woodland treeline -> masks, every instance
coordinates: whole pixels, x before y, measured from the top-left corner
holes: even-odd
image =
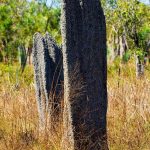
[[[60,42],[61,41],[60,36],[59,17],[60,19],[60,8],[52,8],[52,6],[47,6],[43,0],[43,2],[39,1],[32,1],[30,2],[26,0],[3,0],[5,1],[0,1],[0,61],[2,61],[12,63],[13,61],[17,61],[19,54],[23,58],[28,50],[30,54],[31,53],[32,47],[32,41],[34,33],[37,32],[43,33],[46,31],[48,31],[54,36],[56,40]]]
[[[34,32],[39,32],[43,34],[47,31],[51,33],[51,34],[59,44],[61,44],[60,27],[60,9],[59,5],[60,1],[53,0],[47,4],[45,0],[34,0],[30,1],[24,0],[1,0],[0,3],[0,61],[7,62],[11,63],[18,60],[18,56],[22,56],[20,57],[20,61],[24,61],[24,55],[28,54],[30,56],[32,49],[32,40]],[[107,25],[107,48],[109,59],[111,61],[119,55],[124,61],[128,61],[132,54],[136,54],[141,57],[147,55],[150,44],[150,6],[143,3],[137,0],[103,0],[101,1],[105,13]]]

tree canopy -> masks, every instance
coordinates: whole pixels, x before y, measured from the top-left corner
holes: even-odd
[[[48,30],[60,45],[61,41],[60,28],[60,10],[59,6],[60,0],[53,0],[48,2],[47,0],[2,0],[0,2],[0,61],[11,61],[16,60],[18,53],[18,47],[25,47],[32,48],[32,38],[35,32],[39,32],[43,34]],[[147,44],[150,40],[150,6],[140,2],[137,0],[101,0],[104,10],[106,18],[107,26],[107,33],[108,55],[114,51],[118,51],[122,45],[119,44],[120,40],[119,38],[121,37],[125,39],[127,49],[132,50],[131,52],[142,53],[146,50]],[[119,52],[115,52],[118,54]]]
[[[36,1],[31,1],[31,2],[24,0],[20,1],[16,0],[13,1],[9,0],[5,0],[0,2],[0,32],[1,32],[0,37],[0,49],[1,61],[3,58],[8,59],[15,59],[17,55],[17,48],[22,45],[26,47],[32,47],[32,38],[35,32],[45,33],[45,31],[49,31],[59,43],[60,41],[60,30],[59,26],[60,14],[60,9],[55,7],[54,9],[52,6],[47,6],[44,2]]]

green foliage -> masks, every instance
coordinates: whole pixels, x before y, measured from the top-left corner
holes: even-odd
[[[120,67],[121,61],[120,57],[117,57],[114,62],[113,67],[114,65],[114,69],[119,69]]]
[[[35,32],[45,33],[45,31],[49,31],[59,43],[61,41],[60,34],[59,23],[60,13],[60,9],[58,8],[48,7],[50,6],[45,5],[44,1],[39,2],[33,1],[30,2],[25,0],[20,1],[16,0],[12,1],[13,0],[6,0],[0,4],[0,33],[1,31],[0,38],[0,54],[2,58],[0,59],[5,59],[5,61],[9,61],[11,62],[17,59],[17,53],[18,47],[22,45],[28,48],[32,47],[32,36],[33,36]]]
[[[23,74],[21,72],[19,69],[19,65],[17,64],[12,65],[8,65],[1,63],[0,64],[0,83],[7,83],[7,86],[13,86],[15,88],[20,88],[22,85],[22,87],[31,85],[33,82],[33,69],[29,66],[27,66]]]
[[[59,26],[60,20],[60,0],[53,0],[53,3],[47,5],[45,0],[38,0],[34,1],[20,0],[22,1],[14,0],[1,0],[0,3],[0,61],[7,61],[11,63],[17,60],[18,52],[18,47],[22,45],[31,48],[32,46],[32,37],[35,32],[39,32],[43,34],[47,31],[52,34],[52,35],[60,45],[61,44],[60,25]],[[148,41],[150,40],[150,6],[139,2],[138,0],[101,0],[102,5],[105,13],[107,26],[107,33],[108,45],[110,41],[112,42],[114,37],[125,35],[127,39],[128,49],[134,51],[134,49],[139,48],[144,52]],[[123,60],[127,61],[130,57],[128,52],[123,55]],[[113,48],[109,47],[108,56],[111,52]],[[138,46],[136,41],[136,37],[138,40]]]
[[[107,27],[107,35],[108,43],[114,41],[114,37],[119,37],[123,35],[125,35],[127,40],[128,45],[128,49],[132,50],[134,52],[134,49],[136,49],[140,48],[143,52],[143,55],[147,44],[147,43],[150,39],[150,17],[149,19],[150,13],[150,6],[142,3],[137,0],[102,0],[102,2],[104,9],[106,17]],[[128,53],[125,53],[124,57],[122,58],[128,60]],[[135,53],[130,53],[130,54],[134,54]],[[112,44],[115,45],[115,43]]]
[[[133,51],[129,50],[126,52],[125,53],[123,56],[122,60],[124,63],[128,62],[130,58],[131,58],[133,53],[131,52]]]
[[[146,48],[147,43],[150,39],[150,27],[148,26],[143,26],[139,32],[138,34],[140,42],[141,48],[142,46],[145,50]]]
[[[136,57],[137,55],[140,59],[140,60],[144,61],[144,57],[146,53],[146,51],[145,53],[142,49],[139,48],[135,49],[135,51]]]

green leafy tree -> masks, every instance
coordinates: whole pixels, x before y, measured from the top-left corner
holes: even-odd
[[[112,43],[111,50],[117,49],[115,48],[119,45],[118,49],[120,49],[121,45],[120,44],[119,37],[123,35],[125,36],[125,39],[124,39],[126,43],[127,49],[131,49],[134,50],[140,48],[143,53],[144,53],[145,47],[148,44],[146,44],[149,40],[149,26],[150,22],[149,17],[150,8],[149,6],[142,3],[137,0],[123,0],[125,1],[119,0],[103,0],[103,5],[105,12],[107,23],[107,29],[108,43],[109,47],[111,42],[111,45]],[[117,41],[116,43],[114,42]]]
[[[0,28],[1,33],[0,36],[0,52],[1,60],[7,61],[8,62],[13,61],[17,59],[18,51],[18,47],[25,47],[26,52],[27,51],[32,49],[32,37],[35,32],[39,32],[43,34],[46,32],[44,31],[49,31],[58,42],[60,43],[61,40],[60,35],[59,21],[60,15],[60,9],[57,7],[48,6],[45,1],[32,1],[30,2],[26,0],[19,1],[17,0],[12,1],[10,0],[6,0],[1,3],[0,8],[0,23],[1,21]]]

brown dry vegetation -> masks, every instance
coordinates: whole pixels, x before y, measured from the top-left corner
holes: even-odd
[[[8,67],[5,65],[0,64],[0,150],[60,150],[61,128],[59,127],[51,135],[47,128],[41,132],[39,131],[38,122],[38,113],[37,113],[35,96],[33,80],[33,72],[31,67],[27,67],[23,75],[19,75],[17,69],[17,65]],[[150,92],[150,70],[146,69],[145,77],[137,80],[135,76],[134,63],[128,62],[130,63],[121,66],[121,73],[119,77],[117,69],[115,63],[108,67],[108,97],[109,101],[108,110],[108,138],[110,150],[149,150],[150,148]]]

